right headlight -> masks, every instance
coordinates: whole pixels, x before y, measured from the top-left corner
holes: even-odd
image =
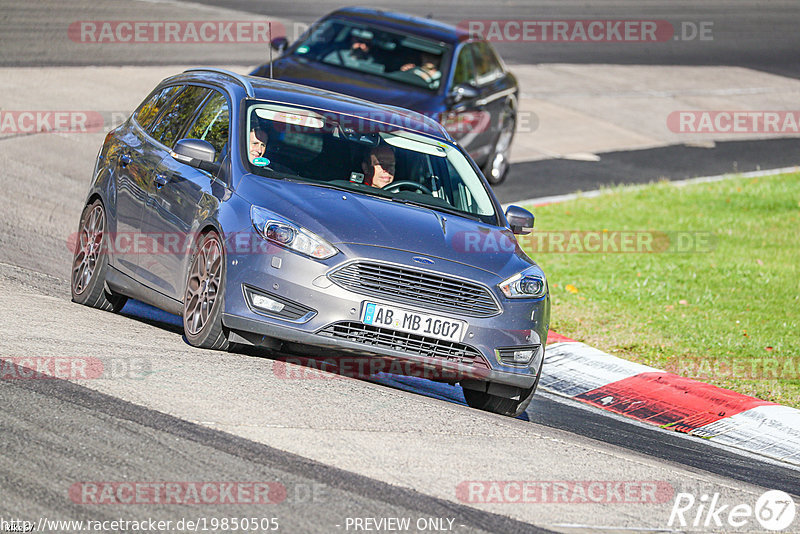
[[[251,206],[251,219],[254,227],[262,237],[270,241],[305,255],[318,259],[327,259],[338,253],[338,249],[321,237],[289,220],[282,217],[264,208]]]
[[[543,272],[539,267],[534,265],[498,284],[500,289],[507,298],[531,298],[536,299],[544,297],[548,291],[546,278]]]

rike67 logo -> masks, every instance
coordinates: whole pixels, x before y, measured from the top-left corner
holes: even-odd
[[[698,498],[692,493],[677,493],[668,522],[668,527],[686,527],[719,529],[740,528],[752,530],[754,518],[764,529],[771,531],[783,531],[792,525],[796,514],[796,505],[791,496],[781,490],[770,490],[760,496],[754,506],[744,503],[724,503],[718,492],[712,495],[704,494]]]

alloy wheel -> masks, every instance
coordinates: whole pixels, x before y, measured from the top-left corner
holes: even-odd
[[[72,272],[72,285],[76,294],[80,294],[85,291],[95,272],[101,255],[104,236],[105,220],[104,210],[101,205],[96,205],[84,220],[79,236],[78,249],[74,258]]]
[[[186,325],[191,335],[198,335],[203,328],[208,322],[219,293],[222,270],[222,256],[220,243],[216,237],[210,237],[205,242],[197,255],[191,269],[188,281],[184,309],[184,317],[186,317]]]

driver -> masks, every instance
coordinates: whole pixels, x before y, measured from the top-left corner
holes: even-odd
[[[377,188],[382,188],[390,184],[394,179],[396,164],[395,155],[393,150],[389,145],[383,144],[371,149],[362,163],[365,178],[364,183]]]
[[[266,150],[269,139],[267,132],[260,127],[257,126],[250,130],[249,139],[249,147],[248,154],[250,162],[253,163],[256,158],[262,158]]]

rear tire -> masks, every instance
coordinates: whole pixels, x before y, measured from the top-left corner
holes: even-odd
[[[227,350],[232,347],[222,323],[221,316],[224,305],[224,294],[226,267],[222,242],[218,234],[212,231],[203,235],[198,243],[191,262],[184,297],[183,323],[185,337],[190,344],[196,347],[215,350]]]
[[[108,266],[108,254],[107,221],[104,207],[100,200],[96,200],[84,208],[81,216],[70,278],[71,284],[72,301],[81,304],[103,310],[117,312],[121,310],[127,301],[127,297],[112,292],[105,287],[105,279]]]

